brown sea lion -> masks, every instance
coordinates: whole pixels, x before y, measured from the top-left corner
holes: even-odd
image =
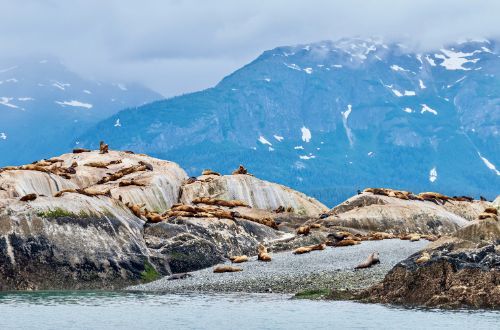
[[[334,243],[333,246],[338,247],[344,247],[349,246],[356,245],[360,244],[360,241],[353,239],[344,239],[340,241]]]
[[[321,244],[306,246],[300,247],[294,250],[293,253],[294,254],[301,254],[308,253],[312,251],[319,250],[324,250],[326,247],[326,243],[319,243]]]
[[[26,202],[28,201],[32,201],[36,199],[37,197],[37,195],[33,193],[29,193],[31,194],[28,194],[20,198],[20,201]]]
[[[322,225],[318,223],[314,223],[310,225],[311,229],[318,229],[322,227]]]
[[[375,253],[370,254],[367,259],[355,267],[355,269],[358,269],[369,268],[374,265],[380,263],[379,254],[378,252],[373,252]]]
[[[259,243],[258,250],[258,260],[261,261],[268,262],[272,260],[271,256],[268,253],[267,249],[264,245],[260,244]]]
[[[125,204],[131,211],[136,217],[141,218],[142,214],[143,216],[143,212],[141,209],[146,205],[144,204],[139,205],[135,204],[134,204],[127,202]]]
[[[296,231],[297,235],[308,235],[310,232],[311,227],[309,226],[302,226],[298,227]]]
[[[192,200],[192,203],[197,204],[215,205],[219,206],[230,207],[228,208],[237,207],[248,207],[248,204],[242,201],[238,200],[228,200],[216,199],[208,197],[199,197]]]
[[[491,213],[487,213],[483,212],[478,215],[478,219],[480,220],[484,220],[489,219],[498,220],[498,216],[495,214]]]
[[[105,154],[109,152],[109,148],[108,144],[105,144],[104,141],[100,141],[100,154]]]
[[[143,164],[138,164],[140,165],[135,165],[125,168],[122,169],[116,172],[104,177],[97,182],[97,184],[102,184],[120,179],[125,176],[136,172],[146,171],[148,169],[147,165]]]
[[[184,184],[191,184],[197,181],[197,178],[195,177],[189,177],[189,178],[185,180]]]
[[[210,175],[221,176],[221,174],[217,172],[213,171],[210,169],[206,169],[202,171],[202,175]]]
[[[417,261],[414,261],[418,264],[424,263],[430,260],[431,257],[429,253],[427,252],[423,252],[419,258],[415,260]]]
[[[119,182],[119,187],[132,186],[138,186],[142,187],[147,185],[145,184],[140,182],[135,180],[136,179],[133,179],[129,180],[123,180]]]
[[[243,256],[235,256],[229,257],[232,263],[241,263],[246,262],[250,259],[245,255],[241,255]]]
[[[216,266],[213,271],[215,273],[219,273],[234,272],[238,272],[243,270],[242,268],[226,265],[218,265],[220,266]]]
[[[248,172],[246,168],[242,165],[239,165],[238,169],[236,169],[236,170],[232,172],[232,175],[244,174],[248,174]]]
[[[144,216],[147,220],[147,222],[154,223],[158,223],[164,220],[165,220],[161,215],[155,212],[151,212],[147,209],[145,209],[144,212]]]

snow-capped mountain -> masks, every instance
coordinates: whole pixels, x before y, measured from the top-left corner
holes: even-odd
[[[68,150],[78,136],[92,125],[124,108],[141,105],[162,98],[159,94],[138,85],[110,84],[87,80],[70,71],[56,59],[33,60],[29,59],[0,64],[0,165],[8,165],[21,164]]]
[[[100,123],[80,140],[86,146],[94,146],[99,139],[103,139],[115,148],[129,149],[176,161],[196,175],[205,167],[227,173],[242,163],[258,176],[278,181],[312,195],[327,203],[338,201],[367,186],[387,186],[415,191],[439,191],[453,195],[457,194],[484,195],[492,198],[499,193],[500,181],[500,59],[496,42],[484,40],[463,42],[426,52],[415,52],[400,43],[389,44],[373,39],[344,39],[290,47],[279,47],[265,52],[254,61],[225,78],[214,88],[153,103],[134,109],[125,110]]]

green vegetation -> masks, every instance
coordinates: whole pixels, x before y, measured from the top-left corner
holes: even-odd
[[[92,216],[93,215],[89,214],[82,210],[78,213],[74,213],[64,209],[58,207],[54,209],[50,209],[46,211],[41,211],[37,212],[37,216],[47,218],[59,218],[63,217],[82,218],[88,218]]]
[[[147,261],[146,261],[144,265],[144,270],[145,271],[141,272],[141,280],[146,283],[149,282],[151,282],[159,278],[161,276],[160,275],[156,269]]]
[[[322,299],[330,295],[331,294],[331,290],[327,289],[315,289],[311,290],[308,290],[302,291],[296,294],[295,294],[294,298],[299,299]]]

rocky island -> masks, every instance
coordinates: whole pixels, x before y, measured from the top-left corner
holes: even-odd
[[[493,203],[464,196],[447,196],[437,193],[413,193],[391,189],[369,188],[331,209],[314,199],[284,186],[258,179],[241,166],[226,176],[207,169],[197,177],[191,177],[175,163],[127,151],[112,151],[103,143],[100,150],[76,149],[71,153],[21,166],[4,167],[0,171],[0,290],[95,289],[121,289],[165,291],[201,290],[210,291],[282,292],[291,293],[307,290],[325,292],[327,296],[378,302],[446,307],[500,307],[500,224],[498,220],[498,200]],[[376,252],[381,263],[359,264]]]

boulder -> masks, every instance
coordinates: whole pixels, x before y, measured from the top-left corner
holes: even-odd
[[[429,201],[407,200],[392,197],[377,195],[366,192],[349,199],[331,210],[328,214],[329,216],[323,219],[322,223],[326,227],[337,226],[351,228],[364,231],[387,232],[397,234],[414,233],[440,235],[452,233],[469,223],[469,219],[475,218],[484,208],[483,202],[461,202],[455,201],[449,202],[444,205],[438,205]]]
[[[306,216],[315,216],[328,211],[327,207],[318,201],[299,192],[284,186],[259,179],[250,175],[239,174],[235,175],[216,176],[212,175],[199,177],[197,181],[183,186],[181,190],[181,203],[190,204],[192,200],[198,197],[208,197],[229,200],[240,200],[245,202],[250,206],[254,208],[272,211],[282,207],[286,209],[290,207],[293,209],[293,213]]]
[[[423,250],[411,256],[398,264],[389,272],[381,283],[357,294],[358,299],[375,302],[418,305],[432,307],[457,308],[467,307],[499,309],[500,303],[500,222],[491,219],[473,221],[458,230],[449,237],[443,237],[429,245]]]

